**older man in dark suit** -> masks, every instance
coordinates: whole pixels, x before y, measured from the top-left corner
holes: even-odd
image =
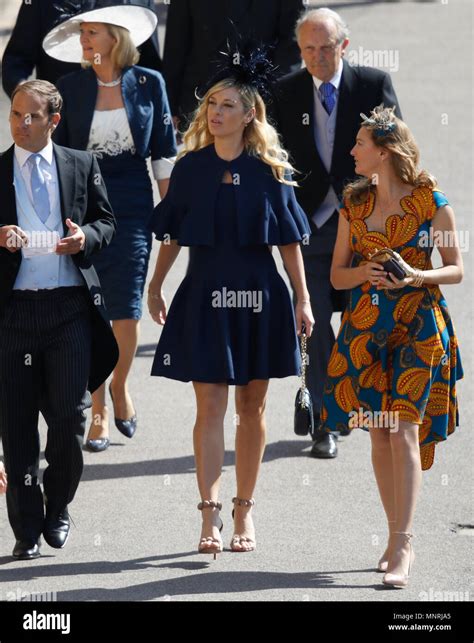
[[[7,501],[8,516],[16,538],[13,556],[19,559],[38,558],[41,532],[50,546],[60,548],[66,544],[70,526],[67,506],[74,497],[83,469],[82,446],[86,417],[84,411],[91,406],[90,395],[110,374],[118,360],[118,349],[106,315],[99,282],[91,260],[92,255],[110,243],[115,233],[115,221],[97,163],[91,153],[59,147],[51,142],[51,134],[60,120],[61,97],[55,86],[46,81],[36,80],[21,84],[13,93],[10,121],[14,145],[0,156],[0,357],[0,429],[8,478]],[[38,480],[39,452],[38,416],[40,411],[49,427],[45,456],[48,465],[43,475],[44,497]]]
[[[232,49],[244,47],[247,41],[273,46],[272,58],[280,76],[300,68],[301,60],[297,44],[294,38],[294,27],[298,17],[304,8],[303,0],[196,0],[171,0],[168,12],[163,61],[163,70],[173,116],[177,119],[188,116],[198,106],[194,91],[211,77],[221,56],[220,52],[226,51],[228,42]]]
[[[5,92],[10,96],[18,83],[29,78],[35,69],[37,78],[47,80],[54,84],[62,76],[80,68],[79,64],[68,63],[57,60],[47,55],[42,46],[42,41],[53,26],[64,18],[64,12],[77,13],[115,4],[125,4],[112,0],[32,0],[28,2],[22,2],[16,23],[4,53],[2,61],[2,82]],[[162,63],[159,51],[158,34],[156,30],[152,37],[140,46],[140,65],[149,68],[161,71]],[[155,0],[130,0],[130,4],[135,4],[155,10]]]
[[[308,244],[302,246],[306,277],[316,321],[315,331],[308,343],[309,362],[306,377],[316,414],[316,428],[319,421],[319,412],[329,356],[335,339],[331,324],[332,313],[345,307],[344,291],[334,291],[330,282],[330,270],[338,223],[338,206],[345,183],[355,178],[354,162],[350,154],[360,125],[360,112],[367,113],[380,103],[397,108],[397,115],[401,117],[397,99],[389,75],[382,71],[367,67],[351,67],[343,58],[349,39],[347,26],[336,12],[326,8],[309,11],[299,19],[296,28],[298,44],[306,67],[281,79],[277,83],[276,100],[271,108],[273,118],[295,167],[301,174],[297,176],[300,188],[295,190],[299,202],[307,214],[312,230]],[[315,430],[311,455],[318,458],[333,458],[337,456],[337,445],[333,435]]]

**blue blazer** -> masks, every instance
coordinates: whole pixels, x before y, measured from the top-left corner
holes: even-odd
[[[177,153],[172,120],[164,81],[160,72],[138,66],[124,68],[122,75],[122,95],[137,155],[143,159],[151,156],[152,160],[171,157]],[[92,68],[77,71],[62,77],[56,83],[64,101],[61,120],[55,131],[53,138],[56,143],[70,148],[82,150],[87,149],[90,131],[97,98],[97,82],[95,73]]]

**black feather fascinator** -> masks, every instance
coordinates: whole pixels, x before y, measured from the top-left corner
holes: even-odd
[[[243,45],[231,47],[227,42],[227,51],[219,52],[221,56],[214,66],[214,72],[208,80],[196,90],[197,99],[201,99],[212,86],[225,79],[232,79],[237,86],[250,86],[257,90],[265,103],[271,102],[273,95],[273,86],[277,79],[277,67],[273,65],[271,58],[271,47],[261,44],[257,44],[249,41]]]

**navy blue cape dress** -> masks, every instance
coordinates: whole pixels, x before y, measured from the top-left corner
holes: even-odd
[[[269,165],[244,151],[239,157],[231,161],[221,160],[212,144],[196,152],[189,152],[177,162],[173,170],[167,195],[154,210],[150,227],[160,241],[177,240],[178,245],[191,247],[186,275],[175,294],[155,353],[152,374],[187,382],[192,381],[246,385],[250,380],[299,375],[301,362],[292,303],[288,289],[278,271],[269,246],[300,242],[311,233],[305,213],[297,203],[293,188],[276,180]],[[226,184],[222,182],[226,170],[232,175],[232,183]]]

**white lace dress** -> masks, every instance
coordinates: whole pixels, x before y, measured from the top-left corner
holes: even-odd
[[[125,152],[129,152],[135,155],[135,147],[125,108],[119,108],[111,110],[95,110],[91,127],[87,149],[92,152],[99,159],[103,159],[104,155],[114,157]],[[152,167],[154,176],[156,180],[169,178],[172,169],[174,159],[167,159],[164,158],[152,161]]]

